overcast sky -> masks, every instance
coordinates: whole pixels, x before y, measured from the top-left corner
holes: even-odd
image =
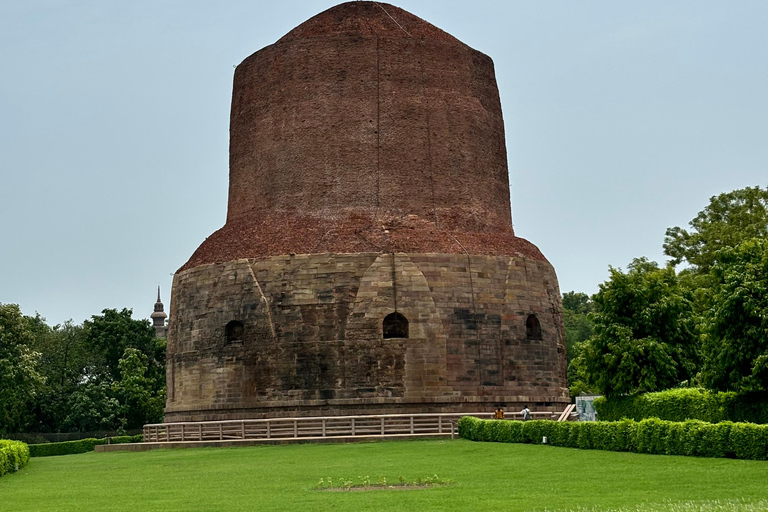
[[[229,112],[234,65],[334,3],[323,1],[218,1],[0,0],[0,303],[19,303],[26,314],[40,313],[55,325],[71,318],[78,323],[106,308],[133,308],[135,317],[148,318],[160,283],[168,311],[171,274],[186,261],[201,242],[224,223],[227,203]],[[635,257],[644,255],[663,263],[662,243],[666,227],[686,225],[715,193],[768,183],[768,3],[764,1],[491,1],[402,0],[398,4],[493,58],[504,112],[515,232],[536,244],[558,271],[561,290],[594,293],[608,275],[608,265],[624,267]]]

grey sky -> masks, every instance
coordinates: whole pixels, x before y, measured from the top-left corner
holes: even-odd
[[[27,315],[38,311],[52,323],[84,320],[108,307],[133,307],[135,317],[149,317],[159,282],[168,309],[171,275],[208,235],[223,225],[226,211],[228,167],[228,121],[234,65],[336,2],[314,1],[70,1],[0,1],[0,302],[18,302]],[[717,193],[768,183],[768,1],[653,1],[633,2],[599,1],[449,1],[405,0],[394,2],[494,58],[504,112],[516,233],[538,245],[557,270],[562,291],[594,292],[607,277],[608,265],[625,266],[634,257],[645,255],[661,262],[664,230],[672,225],[684,225]]]

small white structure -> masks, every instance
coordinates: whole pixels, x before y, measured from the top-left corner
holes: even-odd
[[[595,399],[600,397],[600,395],[586,395],[576,397],[576,411],[580,421],[597,421],[597,414],[593,403]]]

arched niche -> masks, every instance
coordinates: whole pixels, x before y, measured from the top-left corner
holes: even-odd
[[[397,312],[394,312],[389,314],[384,318],[382,326],[383,330],[383,339],[400,338],[408,338],[408,321],[405,316]]]

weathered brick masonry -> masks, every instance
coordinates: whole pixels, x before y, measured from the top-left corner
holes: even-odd
[[[226,225],[208,238],[175,276],[170,311],[166,421],[302,415],[485,410],[501,403],[514,408],[525,402],[543,408],[559,408],[568,401],[560,295],[554,270],[534,245],[514,235],[510,217],[509,189],[502,115],[491,59],[411,14],[388,4],[349,2],[322,13],[240,63],[235,74],[231,120],[229,208]],[[407,320],[407,332],[385,333],[384,322],[396,312]]]

